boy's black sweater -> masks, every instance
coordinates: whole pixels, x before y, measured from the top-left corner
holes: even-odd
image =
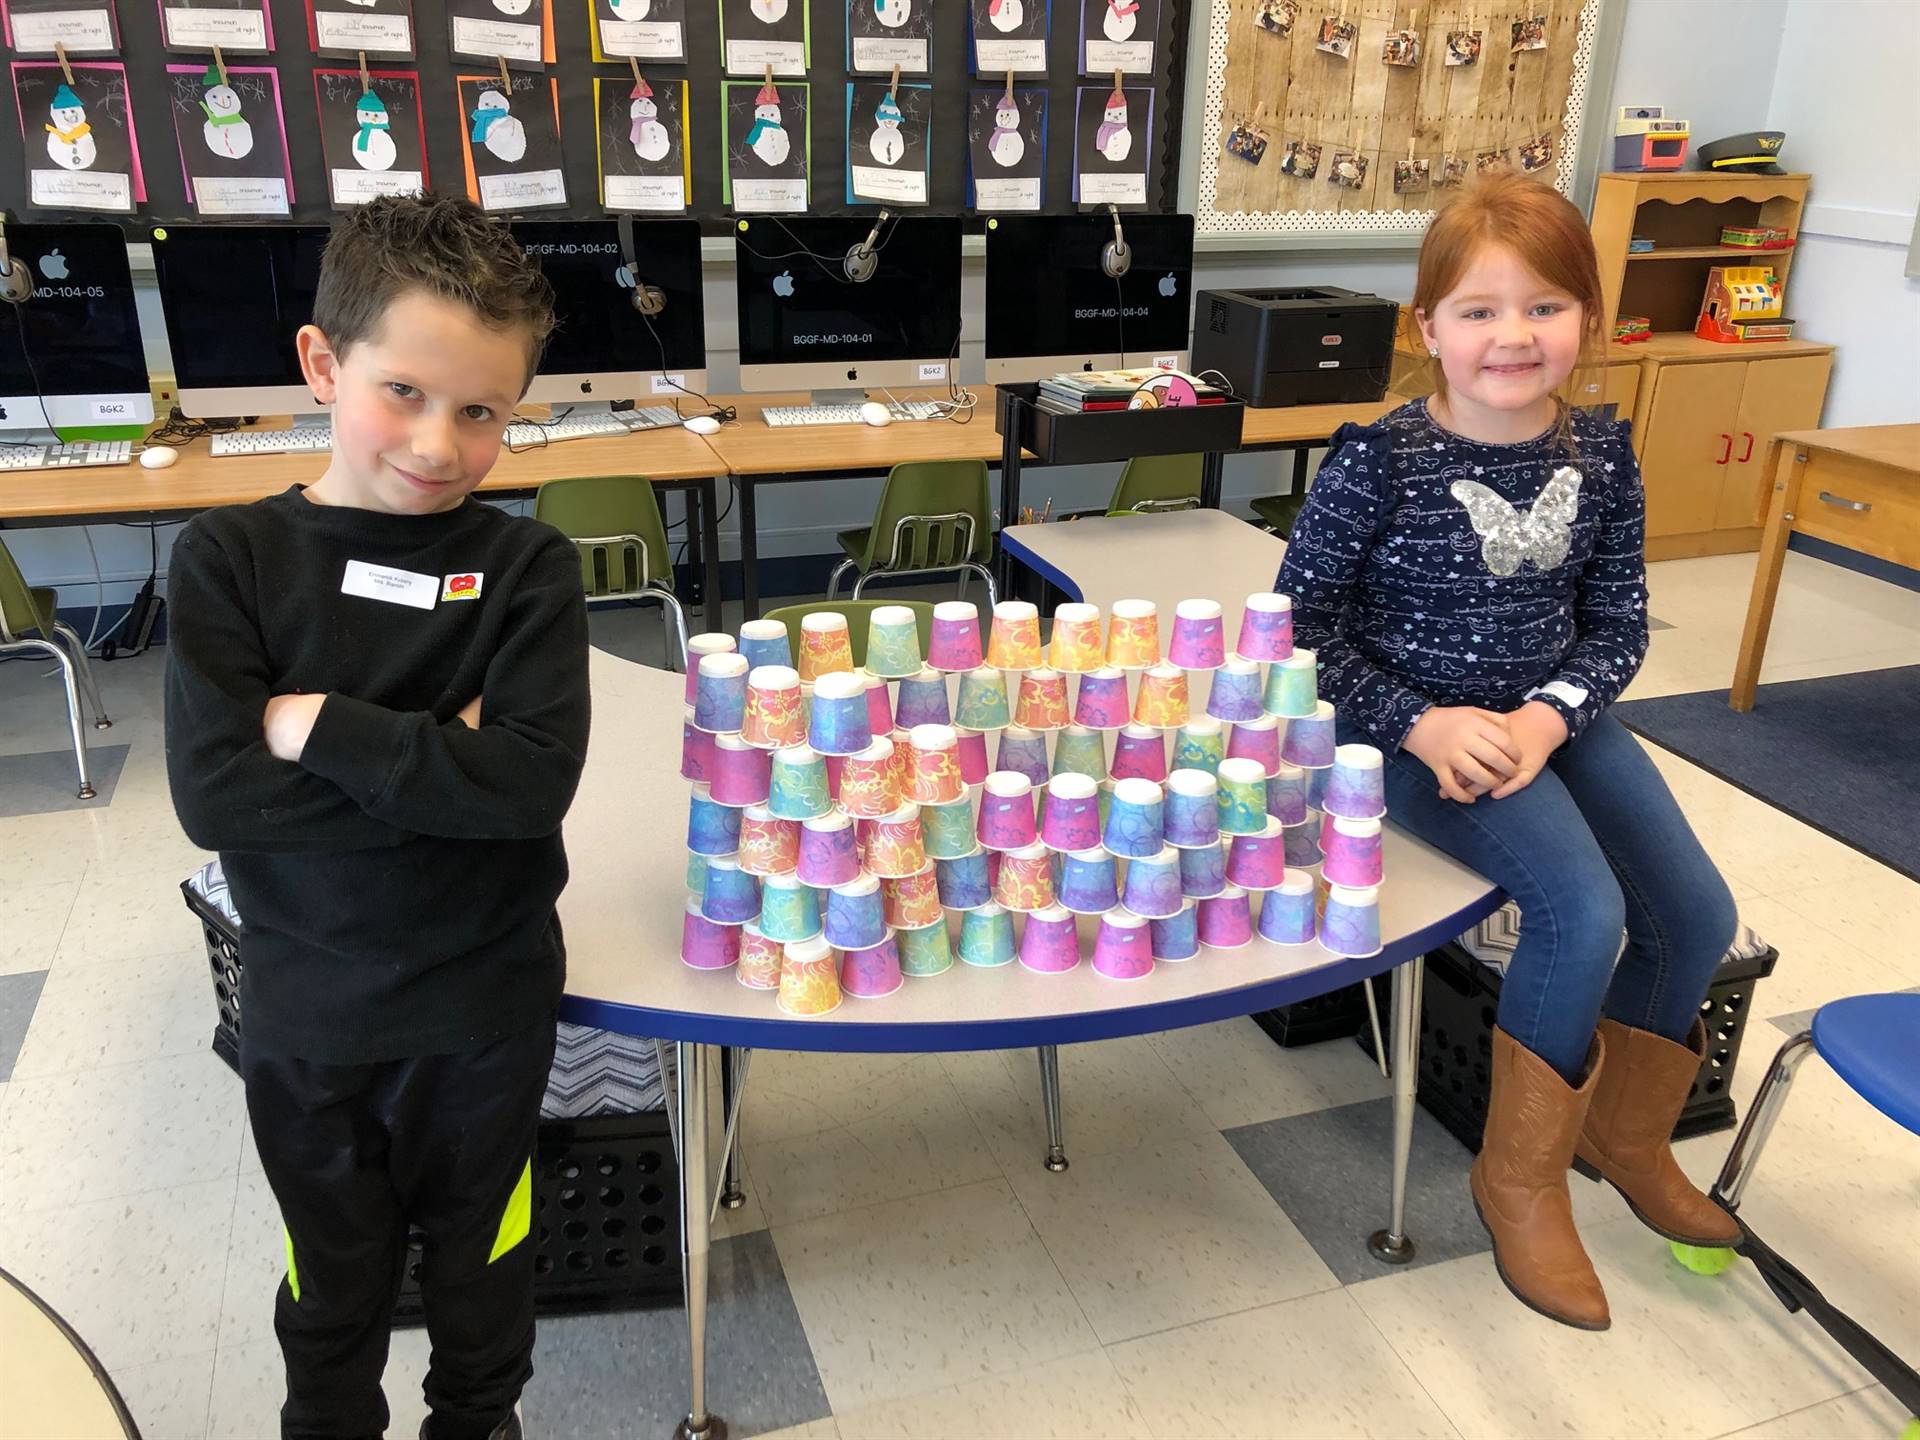
[[[253,504],[213,509],[188,524],[175,544],[169,573],[170,637],[165,702],[167,760],[174,804],[192,841],[220,853],[244,927],[241,1025],[250,1045],[320,1063],[350,1064],[466,1050],[552,1014],[564,982],[564,947],[554,905],[569,875],[559,828],[581,777],[589,726],[585,604],[575,550],[556,530],[471,501],[440,515],[405,516],[311,503],[298,487]],[[328,695],[298,763],[274,759],[263,741],[263,712],[270,696],[300,692]],[[350,561],[431,577],[431,609],[344,593]],[[478,599],[443,599],[452,577],[477,576]],[[476,694],[484,697],[478,730],[455,717]]]

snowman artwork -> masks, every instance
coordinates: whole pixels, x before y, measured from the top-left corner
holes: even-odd
[[[1097,150],[1108,162],[1117,164],[1126,160],[1131,151],[1131,136],[1128,126],[1128,106],[1123,92],[1117,88],[1111,92],[1105,107],[1103,122],[1099,127],[1095,137]]]
[[[49,156],[56,165],[71,172],[91,168],[97,156],[96,143],[93,138],[84,107],[68,85],[63,83],[58,86],[49,108],[49,122],[44,126],[49,135],[47,146]]]
[[[635,22],[645,20],[651,8],[651,0],[608,0],[609,8],[616,20],[624,22]]]
[[[525,15],[531,7],[533,0],[492,0],[495,9],[501,13],[510,17],[517,17]]]
[[[362,169],[370,171],[388,171],[398,156],[390,133],[391,121],[385,105],[372,90],[368,88],[355,104],[358,129],[351,148],[353,159]]]
[[[777,167],[785,163],[789,156],[790,140],[783,125],[778,93],[770,81],[764,84],[756,96],[755,120],[747,136],[747,147],[768,167]]]
[[[670,149],[670,140],[667,130],[657,119],[658,109],[651,88],[644,79],[638,79],[630,92],[630,141],[639,159],[650,162],[658,161],[666,157]]]
[[[482,91],[470,116],[471,123],[470,140],[483,145],[494,156],[510,164],[517,162],[524,156],[527,147],[526,132],[521,122],[511,115],[507,98],[496,88],[490,87]]]
[[[1023,0],[990,0],[988,11],[989,21],[993,28],[1003,33],[1010,33],[1019,29],[1024,22],[1024,9]]]
[[[988,142],[988,155],[1000,166],[1010,168],[1019,164],[1024,155],[1024,141],[1019,128],[1021,121],[1020,111],[1012,96],[1008,94],[999,101],[995,113],[995,127]]]
[[[890,92],[882,98],[875,111],[876,126],[869,143],[870,152],[876,160],[885,165],[892,166],[898,162],[904,150],[904,142],[900,130],[903,116],[893,96]]]
[[[768,26],[776,24],[784,18],[788,10],[788,0],[750,0],[749,8],[754,17]]]
[[[877,20],[884,27],[892,29],[901,27],[907,22],[910,12],[910,0],[873,0]]]
[[[204,140],[210,152],[217,156],[233,159],[245,158],[251,151],[253,143],[252,127],[242,114],[239,96],[216,66],[209,66],[201,81],[207,88],[199,104],[206,118],[203,128]]]
[[[1110,42],[1125,42],[1133,35],[1136,24],[1135,16],[1140,7],[1137,0],[1107,0],[1107,8],[1102,22],[1104,34]]]

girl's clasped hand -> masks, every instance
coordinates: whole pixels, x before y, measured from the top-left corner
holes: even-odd
[[[1484,794],[1500,800],[1527,787],[1568,736],[1567,724],[1557,711],[1543,701],[1532,701],[1505,715],[1476,707],[1431,707],[1420,716],[1402,746],[1433,770],[1442,797],[1470,805]]]

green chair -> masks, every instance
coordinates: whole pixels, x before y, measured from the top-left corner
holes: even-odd
[[[78,781],[78,799],[94,799],[96,794],[87,763],[83,706],[92,708],[95,728],[105,729],[111,725],[92,674],[85,645],[76,632],[56,618],[56,590],[49,588],[29,588],[6,546],[0,542],[0,656],[37,653],[50,655],[60,666],[65,687]]]
[[[1127,462],[1107,507],[1108,516],[1161,512],[1197,508],[1201,505],[1201,490],[1204,456],[1198,453],[1135,457]]]
[[[762,617],[783,624],[788,630],[792,652],[797,656],[802,646],[801,622],[806,615],[821,612],[837,612],[847,617],[854,665],[864,666],[868,637],[868,621],[873,609],[886,604],[901,604],[914,612],[919,632],[922,655],[926,653],[930,637],[933,609],[932,603],[923,601],[829,600],[803,603],[776,608]]]
[[[579,554],[583,583],[589,604],[607,601],[659,600],[679,644],[680,668],[684,670],[688,653],[688,626],[682,605],[672,590],[673,572],[666,531],[652,483],[641,475],[579,477],[549,481],[537,491],[533,517],[557,528],[573,542]]]
[[[1290,538],[1293,527],[1306,499],[1305,490],[1282,495],[1256,497],[1250,501],[1250,507],[1268,531],[1283,538]]]
[[[992,510],[986,462],[980,460],[947,460],[900,463],[890,470],[871,526],[839,533],[838,540],[847,555],[832,571],[826,593],[829,601],[838,595],[842,578],[849,569],[857,572],[851,595],[857,600],[865,583],[878,575],[893,577],[958,571],[960,596],[964,598],[968,575],[977,575],[986,584],[989,606],[997,603],[996,585],[987,565],[992,553]]]

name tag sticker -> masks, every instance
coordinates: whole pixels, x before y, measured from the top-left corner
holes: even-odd
[[[446,576],[440,598],[443,602],[475,600],[480,598],[484,576],[483,572],[460,572]]]
[[[440,590],[440,577],[352,560],[346,563],[340,593],[425,610],[434,609]]]

